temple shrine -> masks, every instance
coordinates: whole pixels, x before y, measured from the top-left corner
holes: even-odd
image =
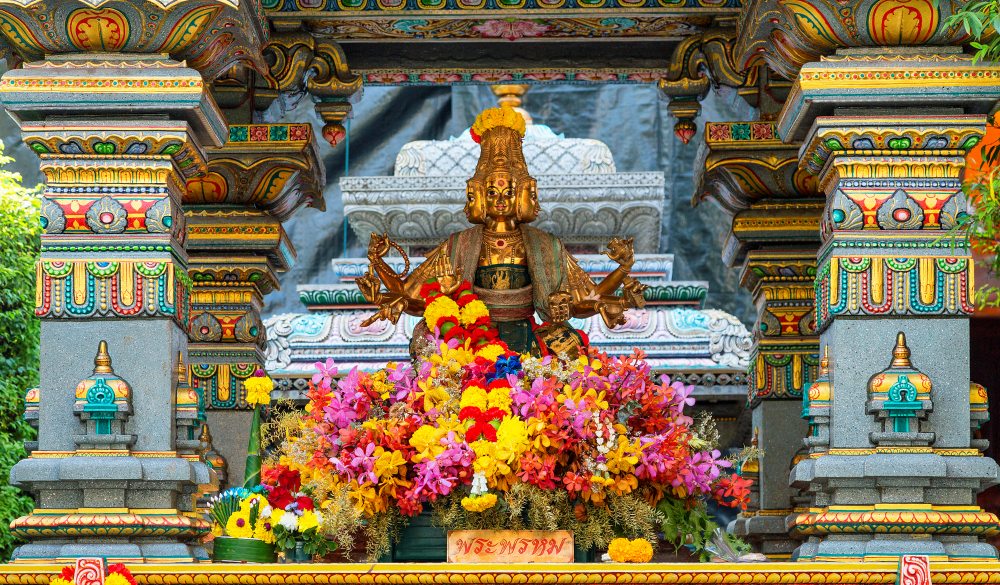
[[[41,321],[40,384],[27,391],[25,418],[39,434],[10,473],[10,483],[34,497],[35,509],[10,524],[21,543],[0,571],[0,583],[151,585],[167,583],[883,583],[989,583],[1000,578],[997,548],[1000,520],[980,495],[1000,481],[989,442],[991,379],[973,380],[971,357],[996,356],[970,334],[976,291],[973,249],[960,233],[974,208],[963,186],[968,155],[980,145],[1000,95],[1000,64],[975,58],[968,32],[950,18],[967,4],[954,0],[127,0],[0,0],[0,99],[44,173],[35,314]],[[707,282],[674,280],[675,251],[661,245],[669,172],[619,172],[621,159],[604,142],[537,123],[529,112],[532,88],[568,83],[654,85],[678,143],[696,151],[694,192],[676,193],[730,228],[719,258],[753,298],[754,323],[715,308]],[[497,101],[467,121],[468,129],[451,139],[410,141],[398,149],[392,176],[335,175],[329,152],[348,147],[349,122],[367,87],[490,85]],[[332,184],[339,184],[344,222],[364,251],[332,260],[332,281],[298,282],[283,277],[297,259],[286,225],[294,215],[322,213]],[[718,90],[739,97],[744,118],[705,121],[701,102]],[[263,297],[280,288],[297,290],[302,309],[268,315]]]

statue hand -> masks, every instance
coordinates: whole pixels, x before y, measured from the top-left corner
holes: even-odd
[[[441,254],[436,258],[432,273],[440,286],[443,294],[450,296],[461,284],[463,280],[461,270],[454,270],[447,254]]]
[[[380,235],[374,232],[371,235],[368,252],[368,257],[370,261],[374,261],[374,259],[384,257],[390,251],[391,243],[387,233]]]
[[[633,238],[623,239],[615,237],[609,242],[607,251],[605,253],[610,259],[616,262],[623,268],[628,269],[634,264]]]
[[[401,295],[393,293],[383,294],[380,293],[382,298],[377,312],[361,323],[361,327],[367,327],[379,320],[387,320],[394,324],[398,322],[399,318],[407,304],[406,298]]]
[[[369,272],[357,278],[355,282],[365,299],[369,302],[375,304],[379,304],[382,296],[381,290],[382,282],[370,267]]]
[[[597,303],[597,309],[607,327],[612,329],[625,323],[624,312],[625,308],[622,299],[617,299],[610,300],[602,300]]]
[[[548,310],[550,318],[553,323],[561,323],[569,320],[571,316],[571,307],[572,295],[564,291],[557,291],[550,294],[548,298],[549,305]]]
[[[636,279],[629,277],[622,283],[622,296],[627,306],[631,308],[643,308],[645,304],[644,292],[647,287]]]

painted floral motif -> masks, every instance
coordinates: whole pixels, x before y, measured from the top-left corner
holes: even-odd
[[[524,20],[503,19],[505,20],[487,20],[480,24],[473,27],[474,31],[479,33],[486,38],[503,38],[512,41],[522,38],[541,37],[551,28],[550,25],[540,23],[535,21]]]

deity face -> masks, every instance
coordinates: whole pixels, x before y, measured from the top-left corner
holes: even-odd
[[[498,220],[503,220],[516,217],[515,194],[510,173],[502,171],[498,171],[488,175],[486,183],[485,212],[488,217]]]

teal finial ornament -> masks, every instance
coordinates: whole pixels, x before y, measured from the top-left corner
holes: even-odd
[[[901,375],[893,386],[889,390],[888,395],[889,399],[883,403],[883,409],[887,411],[888,417],[892,420],[894,432],[910,432],[910,420],[915,418],[922,405],[920,401],[913,400],[917,394],[917,389],[909,380],[907,376]]]

